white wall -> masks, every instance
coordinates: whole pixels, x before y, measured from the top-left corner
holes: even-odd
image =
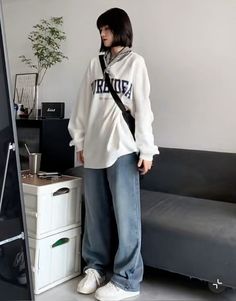
[[[89,0],[83,1],[68,0],[3,0],[5,20],[11,72],[13,77],[15,73],[30,71],[17,59],[20,54],[31,55],[31,49],[26,37],[40,18],[52,16],[64,16],[64,27],[67,37],[63,49],[69,60],[57,65],[49,70],[40,92],[41,101],[66,101],[66,116],[70,116],[82,76],[90,58],[97,54],[100,45],[100,41],[96,27],[96,18],[105,10],[112,7],[120,7],[125,9],[131,17],[134,31],[134,50],[138,52],[144,56],[147,64],[152,88],[151,93],[152,107],[155,115],[154,130],[157,144],[161,146],[232,152],[236,152],[236,120],[235,116],[236,106],[236,0],[118,0]]]

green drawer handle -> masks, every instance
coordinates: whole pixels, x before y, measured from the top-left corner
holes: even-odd
[[[69,238],[62,238],[60,239],[53,244],[52,247],[53,248],[64,244],[68,242],[69,242]]]

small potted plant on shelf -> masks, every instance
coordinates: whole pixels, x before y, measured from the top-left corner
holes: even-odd
[[[58,63],[62,62],[62,60],[67,58],[61,50],[61,46],[62,42],[66,39],[66,34],[61,28],[63,24],[63,17],[52,17],[49,19],[42,19],[37,25],[33,26],[34,30],[29,33],[28,38],[31,42],[33,53],[36,58],[36,62],[29,58],[24,55],[20,56],[21,61],[31,68],[35,70],[38,75],[37,78],[35,96],[33,107],[36,113],[36,118],[38,113],[38,95],[39,87],[43,80],[48,69],[54,65]]]

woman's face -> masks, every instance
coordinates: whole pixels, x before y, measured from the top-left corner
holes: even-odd
[[[105,47],[111,47],[111,44],[112,46],[114,36],[112,31],[111,30],[107,24],[106,26],[103,26],[100,28],[100,32],[101,38]]]

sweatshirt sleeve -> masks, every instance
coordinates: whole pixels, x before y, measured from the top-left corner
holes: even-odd
[[[68,125],[68,129],[72,139],[70,142],[70,146],[75,146],[77,152],[78,151],[83,150],[84,146],[84,139],[86,130],[86,126],[89,110],[92,95],[91,84],[91,75],[90,67],[89,65],[83,79],[79,90],[79,94]]]
[[[153,120],[154,120],[149,97],[150,93],[150,84],[146,66],[144,59],[140,56],[136,63],[136,74],[134,82],[134,91],[133,89],[134,97],[134,103],[135,113],[134,111],[135,119],[135,137],[137,146],[140,152],[140,158],[146,160],[152,161],[154,154],[159,154],[158,147],[154,143],[154,138],[152,128],[152,124]]]

